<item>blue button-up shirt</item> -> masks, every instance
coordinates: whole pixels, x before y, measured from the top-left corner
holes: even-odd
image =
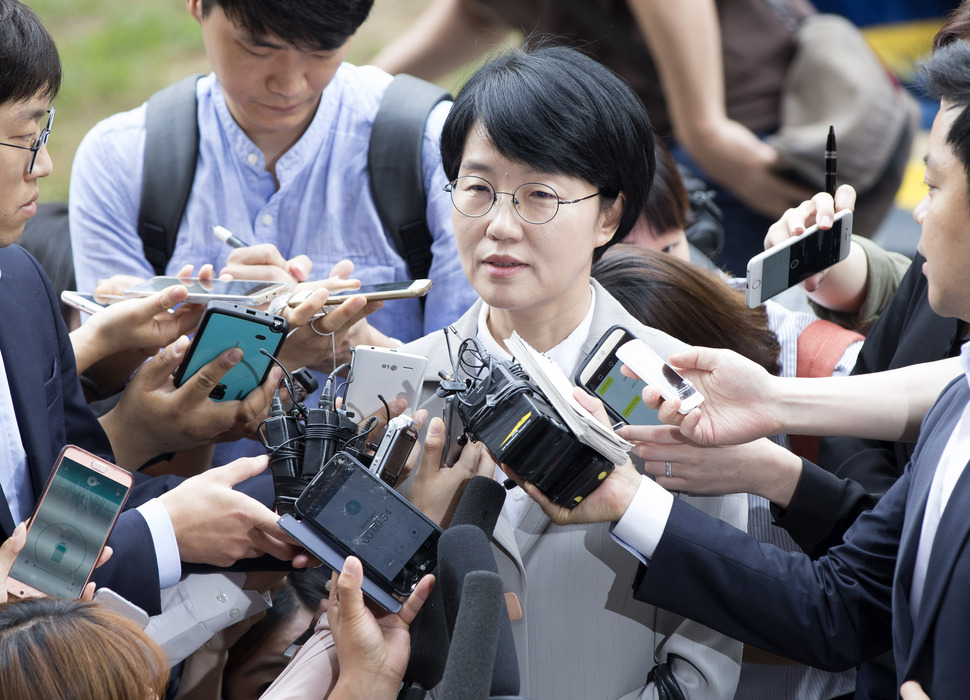
[[[210,227],[220,224],[248,243],[273,243],[287,259],[305,253],[314,263],[312,279],[326,278],[332,265],[343,258],[355,262],[355,275],[365,284],[409,279],[409,270],[384,231],[373,202],[367,170],[368,141],[381,98],[392,77],[377,69],[343,64],[323,93],[316,115],[299,141],[277,161],[275,175],[265,171],[263,155],[230,115],[220,85],[213,74],[199,80],[197,87],[200,151],[193,187],[166,272],[174,275],[185,263],[224,265],[232,249],[212,236]],[[78,290],[92,290],[98,280],[116,274],[153,276],[136,230],[144,161],[145,106],[110,117],[92,128],[78,149],[71,176],[70,224]],[[429,275],[435,284],[427,297],[424,316],[417,300],[393,301],[368,318],[379,331],[405,342],[448,325],[459,317],[476,299],[459,263],[451,223],[451,205],[438,151],[440,131],[451,103],[436,106],[428,120],[423,145],[423,177],[428,198],[427,219],[433,238],[433,262]]]

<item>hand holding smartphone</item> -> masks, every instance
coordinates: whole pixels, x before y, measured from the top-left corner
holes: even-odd
[[[686,414],[701,404],[704,398],[696,389],[691,382],[677,372],[643,341],[637,339],[626,343],[616,350],[617,357],[649,385],[655,386],[666,400],[680,399],[681,403],[678,413]]]
[[[746,285],[746,304],[752,308],[819,272],[845,259],[851,250],[852,210],[844,210],[836,213],[832,227],[827,230],[819,229],[817,225],[809,227],[804,233],[789,239],[753,257],[748,263]]]
[[[379,395],[389,402],[398,398],[404,398],[408,404],[408,413],[413,413],[420,395],[428,358],[394,349],[372,346],[358,345],[353,350],[350,371],[344,399],[344,407],[359,419],[372,415],[384,409]]]
[[[7,593],[20,598],[46,595],[79,598],[89,580],[110,533],[122,509],[132,485],[132,474],[78,447],[69,445],[62,450],[30,521],[24,547],[14,562],[6,582]]]
[[[357,289],[335,291],[329,295],[326,302],[327,306],[337,306],[353,296],[364,295],[367,302],[421,297],[427,294],[433,284],[430,279],[418,279],[399,282],[384,283],[371,285],[363,285]],[[304,302],[316,289],[306,289],[293,294],[288,302],[288,306],[295,307]]]
[[[180,284],[187,287],[189,294],[185,301],[189,303],[205,303],[213,300],[230,302],[245,306],[258,306],[287,291],[288,287],[285,283],[261,280],[236,280],[182,278],[175,276],[156,276],[125,290],[123,295],[127,298],[148,296],[174,285]]]

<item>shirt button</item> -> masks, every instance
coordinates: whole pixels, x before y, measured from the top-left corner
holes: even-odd
[[[258,163],[259,159],[258,155],[254,153],[252,153],[247,156],[247,160],[251,165],[255,165]]]
[[[272,215],[266,214],[262,216],[261,220],[263,224],[268,225],[272,224],[273,220],[273,219]]]
[[[239,616],[240,612],[241,612],[239,608],[232,608],[229,613],[229,616],[232,618]]]
[[[217,601],[221,603],[223,603],[227,601],[227,595],[223,593],[220,593],[217,597]]]

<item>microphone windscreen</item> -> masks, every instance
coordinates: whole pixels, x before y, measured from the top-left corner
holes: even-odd
[[[498,570],[488,537],[476,526],[464,524],[451,527],[440,536],[438,543],[438,577],[437,586],[441,591],[447,628],[453,635],[460,605],[463,601],[462,588],[466,575],[478,571],[486,571],[498,574]],[[499,641],[491,690],[492,695],[518,695],[520,684],[518,662],[507,609],[503,604],[499,624]]]
[[[478,474],[470,479],[457,506],[451,522],[451,527],[467,524],[477,526],[490,538],[503,508],[507,492],[505,488],[492,478]]]
[[[424,690],[429,690],[439,684],[442,679],[448,654],[449,640],[448,628],[445,619],[440,583],[436,582],[434,588],[410,626],[411,650],[407,668],[403,677],[405,687],[419,685],[419,691],[408,695],[402,691],[399,700],[409,697],[424,697]]]
[[[502,582],[498,574],[488,571],[472,571],[464,579],[461,600],[446,666],[438,697],[444,700],[488,700],[491,694],[491,684],[496,653],[499,643],[500,619],[506,615]]]

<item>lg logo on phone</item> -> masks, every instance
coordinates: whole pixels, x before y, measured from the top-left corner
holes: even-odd
[[[395,371],[398,369],[397,365],[393,364],[383,364],[381,365],[382,369],[388,369],[391,371]]]

